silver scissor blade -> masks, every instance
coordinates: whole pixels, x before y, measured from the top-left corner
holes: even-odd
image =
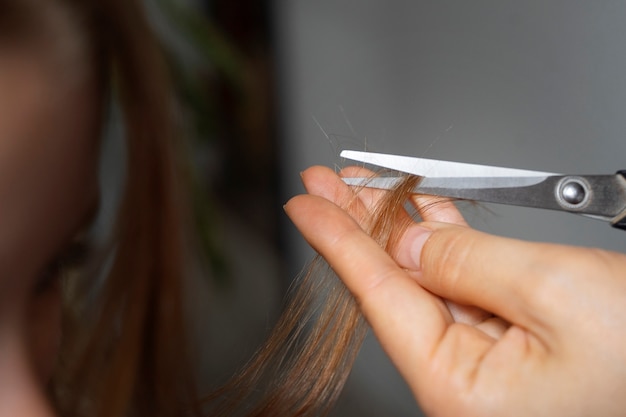
[[[599,219],[610,220],[626,210],[626,189],[624,179],[619,175],[565,176],[557,175],[556,176],[493,178],[423,178],[413,190],[414,193],[492,203],[566,211]],[[406,177],[370,177],[368,178],[343,178],[345,184],[371,188],[393,189],[403,181]],[[573,180],[580,181],[587,186],[587,198],[579,207],[563,201],[560,191],[565,183]]]
[[[464,163],[444,161],[386,154],[347,150],[341,152],[340,156],[344,158],[398,171],[414,175],[433,178],[449,178],[496,177],[542,177],[560,174],[544,172]]]
[[[423,178],[413,190],[414,193],[458,199],[462,199],[488,203],[495,203],[549,209],[562,209],[554,196],[555,178],[561,177],[541,176],[543,177],[463,178]],[[350,185],[356,185],[370,188],[393,189],[405,179],[401,177],[375,177],[373,178],[343,178],[344,182]]]
[[[526,187],[538,184],[545,180],[547,176],[539,177],[504,177],[450,178],[438,178],[426,177],[421,180],[415,191],[426,194],[431,193],[425,191],[438,191],[446,193],[457,193],[461,190],[487,190],[495,188],[515,188]],[[406,178],[402,177],[349,177],[342,179],[346,184],[371,188],[385,189],[389,190],[394,188]],[[448,196],[450,195],[436,194],[434,195]]]

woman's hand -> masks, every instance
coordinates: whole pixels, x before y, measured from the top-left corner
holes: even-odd
[[[380,191],[366,190],[355,200],[351,190],[330,169],[315,167],[303,172],[303,180],[309,194],[295,197],[284,208],[307,240],[329,263],[355,296],[363,313],[386,351],[409,385],[424,411],[431,416],[622,416],[626,410],[626,256],[612,252],[548,244],[531,243],[488,235],[468,228],[451,203],[443,203],[429,213],[422,213],[427,222],[411,225],[392,254],[387,254],[359,227],[370,204],[379,197]],[[420,209],[426,205],[422,196],[414,202]]]

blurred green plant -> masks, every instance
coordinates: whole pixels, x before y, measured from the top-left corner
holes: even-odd
[[[202,11],[176,0],[156,0],[157,5],[169,25],[191,50],[197,61],[192,65],[185,64],[176,51],[166,48],[167,55],[174,83],[182,108],[183,118],[191,141],[189,151],[188,177],[192,194],[194,220],[202,256],[208,261],[215,283],[223,287],[229,284],[229,263],[222,247],[218,228],[220,215],[211,186],[210,170],[202,165],[207,163],[206,158],[195,158],[197,152],[219,152],[215,144],[220,126],[220,111],[217,94],[210,94],[217,80],[227,83],[230,89],[241,95],[245,94],[245,58],[219,29]]]

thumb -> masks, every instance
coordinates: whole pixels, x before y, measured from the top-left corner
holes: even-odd
[[[396,252],[396,261],[403,267],[416,272],[412,274],[422,286],[437,295],[460,304],[479,307],[495,314],[512,323],[530,326],[538,320],[544,321],[545,306],[539,300],[545,300],[545,293],[538,297],[548,285],[548,275],[558,264],[558,252],[564,250],[562,246],[533,243],[490,235],[462,226],[431,222],[425,222],[410,227],[399,242]]]

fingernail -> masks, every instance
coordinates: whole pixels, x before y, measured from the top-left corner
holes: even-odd
[[[409,256],[411,260],[413,265],[410,266],[417,270],[421,268],[421,258],[422,250],[426,242],[432,234],[432,231],[418,226],[414,227],[408,232],[410,234],[406,238],[410,242],[408,247],[409,249]]]

